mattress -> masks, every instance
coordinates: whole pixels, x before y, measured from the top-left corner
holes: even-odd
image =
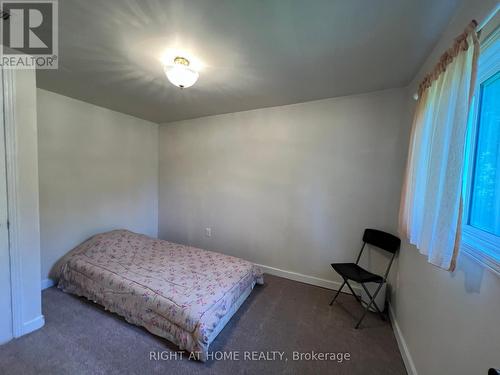
[[[263,284],[262,271],[252,263],[236,257],[156,239],[124,230],[116,230],[94,236],[74,249],[63,259],[60,271],[58,287],[64,291],[85,297],[124,317],[128,322],[144,327],[152,333],[167,339],[183,349],[195,354],[202,361],[206,360],[210,344],[257,284]]]

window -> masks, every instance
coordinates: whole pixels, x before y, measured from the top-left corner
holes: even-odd
[[[464,186],[466,201],[463,220],[463,237],[462,246],[465,251],[500,274],[500,37],[500,32],[498,28],[481,46],[481,53],[479,58],[476,88],[469,124],[466,156]]]
[[[500,71],[480,85],[477,142],[475,153],[474,170],[472,184],[470,214],[469,225],[500,237],[500,113]]]

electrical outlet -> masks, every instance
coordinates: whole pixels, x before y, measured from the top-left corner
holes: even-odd
[[[210,227],[206,227],[208,228],[205,228],[205,236],[207,237],[211,237],[212,233],[212,231]]]

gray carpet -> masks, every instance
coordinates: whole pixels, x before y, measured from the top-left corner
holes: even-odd
[[[188,360],[185,353],[183,359],[169,358],[169,353],[176,353],[176,347],[138,327],[129,324],[117,316],[84,299],[66,294],[53,287],[43,292],[43,312],[47,323],[42,329],[0,347],[0,374],[166,374],[375,374],[406,374],[396,341],[389,323],[383,321],[373,313],[369,314],[360,330],[354,330],[355,317],[361,315],[362,309],[350,295],[342,294],[332,308],[328,305],[332,295],[331,291],[277,277],[266,275],[266,284],[256,288],[210,347],[215,355],[223,351],[239,356],[239,360],[214,360],[204,363]],[[306,352],[348,352],[351,359],[342,362],[323,360],[293,360],[293,351]],[[244,352],[269,351],[285,352],[282,360],[250,360]],[[163,352],[164,360],[150,360],[150,351]]]

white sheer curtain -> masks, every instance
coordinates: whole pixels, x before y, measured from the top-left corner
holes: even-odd
[[[414,118],[406,174],[403,188],[400,212],[400,231],[427,257],[429,262],[444,269],[453,270],[459,246],[462,209],[462,180],[467,122],[471,98],[473,93],[479,45],[475,31],[476,23],[472,21],[465,32],[456,39],[454,46],[445,53],[432,73],[425,78],[419,89],[419,97]]]

